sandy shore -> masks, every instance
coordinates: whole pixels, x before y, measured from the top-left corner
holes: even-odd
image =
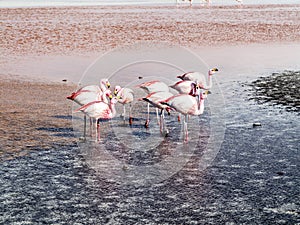
[[[299,13],[300,5],[261,5],[259,6],[218,6],[212,7],[196,6],[191,8],[183,6],[163,6],[151,7],[147,6],[83,7],[33,8],[11,9],[0,9],[0,18],[3,28],[1,42],[1,56],[37,54],[83,54],[89,52],[103,52],[119,45],[132,43],[145,40],[165,41],[191,47],[219,45],[230,45],[253,43],[286,42],[300,41],[300,31]]]
[[[0,131],[1,140],[0,147],[0,160],[8,159],[28,153],[30,151],[42,148],[51,148],[52,143],[57,143],[62,146],[70,144],[74,139],[67,133],[72,130],[71,121],[71,107],[65,100],[65,96],[74,90],[74,86],[51,83],[42,83],[37,81],[33,82],[8,79],[1,75],[1,79],[0,84],[1,88],[0,93],[1,98],[0,115],[1,126]]]

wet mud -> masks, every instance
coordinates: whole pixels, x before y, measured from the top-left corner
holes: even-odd
[[[251,83],[252,89],[253,87],[254,96],[253,98],[257,103],[262,104],[266,103],[270,105],[279,105],[284,107],[287,111],[300,112],[300,71],[285,71],[281,73],[274,73],[270,76],[262,77],[255,81]]]

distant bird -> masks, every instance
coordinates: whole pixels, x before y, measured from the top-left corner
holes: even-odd
[[[192,4],[193,0],[187,0],[188,1],[190,2],[190,6],[192,6]],[[179,0],[176,0],[176,4],[178,4]],[[185,2],[186,0],[181,0]]]
[[[213,68],[208,71],[208,75],[207,82],[206,81],[205,75],[199,72],[189,72],[179,76],[176,77],[179,78],[183,80],[185,80],[197,82],[198,86],[206,90],[210,90],[212,86],[213,83],[212,82],[211,76],[217,72],[218,72],[218,70],[217,68]]]
[[[132,119],[133,121],[132,114],[132,107],[131,103],[133,102],[134,98],[134,93],[132,89],[128,88],[122,88],[119,86],[115,86],[114,93],[114,95],[118,97],[118,102],[122,104],[123,106],[123,114],[121,114],[125,122],[126,109],[125,106],[127,104],[129,104],[129,124],[132,125]]]
[[[187,80],[181,80],[183,81],[179,81],[172,85],[170,85],[170,87],[176,90],[181,94],[184,94],[195,95],[196,91],[198,87],[196,82]]]
[[[106,103],[102,101],[94,101],[82,106],[76,110],[74,111],[76,112],[81,111],[88,116],[96,120],[96,131],[95,135],[96,137],[96,141],[99,141],[100,139],[100,126],[99,119],[107,119],[105,120],[112,119],[116,114],[115,105],[118,101],[117,97],[112,97],[111,95],[111,98],[110,103]]]
[[[188,141],[188,132],[187,125],[188,115],[196,116],[204,113],[204,100],[206,97],[207,92],[205,91],[204,93],[201,89],[200,94],[195,97],[192,96],[187,94],[181,94],[174,96],[173,96],[166,100],[160,103],[165,104],[173,108],[178,112],[186,116],[183,122],[183,129],[185,136],[185,141]]]
[[[169,98],[173,96],[173,94],[169,92],[154,92],[149,94],[145,97],[138,100],[143,100],[147,102],[156,108],[161,110],[160,115],[159,123],[160,127],[160,132],[163,133],[168,134],[168,129],[167,131],[164,119],[164,110],[166,110],[169,114],[170,108],[170,107],[165,104],[161,104],[161,101],[164,101]],[[147,121],[149,121],[149,110],[148,112]]]
[[[162,81],[154,80],[153,81],[145,82],[139,85],[136,86],[140,88],[143,90],[148,94],[155,92],[169,92],[169,86],[163,82]],[[146,129],[149,125],[149,111],[150,103],[148,103],[147,106],[148,115],[145,124]],[[158,109],[156,107],[156,112],[157,118],[159,117],[158,113]]]

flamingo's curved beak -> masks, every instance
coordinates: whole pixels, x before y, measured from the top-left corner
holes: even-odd
[[[114,97],[110,94],[109,97],[110,100]]]
[[[118,92],[117,90],[114,90],[114,95],[117,96]]]

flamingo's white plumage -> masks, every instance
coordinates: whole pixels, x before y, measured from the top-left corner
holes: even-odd
[[[213,84],[212,81],[212,75],[219,71],[218,70],[217,68],[213,68],[208,71],[207,82],[206,81],[205,75],[199,72],[189,72],[179,76],[176,77],[179,78],[183,80],[185,80],[197,82],[198,86],[202,88],[207,90],[211,89]]]
[[[96,85],[91,85],[85,86],[72,93],[71,95],[67,96],[67,99],[69,99],[73,101],[82,106],[91,102],[96,101],[106,101],[107,92],[105,92],[110,86],[108,79],[104,78],[106,79],[101,79],[100,84],[100,86]],[[84,117],[84,138],[86,135],[86,114]],[[91,125],[91,119],[90,121],[90,127]]]
[[[154,81],[145,82],[137,86],[138,87],[142,89],[148,94],[155,92],[160,92],[158,91],[165,92],[169,92],[169,88],[168,85],[161,81],[156,80],[152,80]]]
[[[179,81],[172,85],[170,87],[176,90],[181,94],[184,94],[195,95],[196,91],[197,87],[198,89],[196,82],[187,80],[182,80],[180,81]]]
[[[110,87],[110,84],[108,80],[106,79],[102,79],[100,82],[100,86],[95,85],[91,85],[85,86],[72,93],[70,96],[67,96],[67,99],[69,99],[75,102],[80,105],[84,105],[88,103],[93,101],[102,100],[101,98],[103,97],[103,93],[106,89]]]

